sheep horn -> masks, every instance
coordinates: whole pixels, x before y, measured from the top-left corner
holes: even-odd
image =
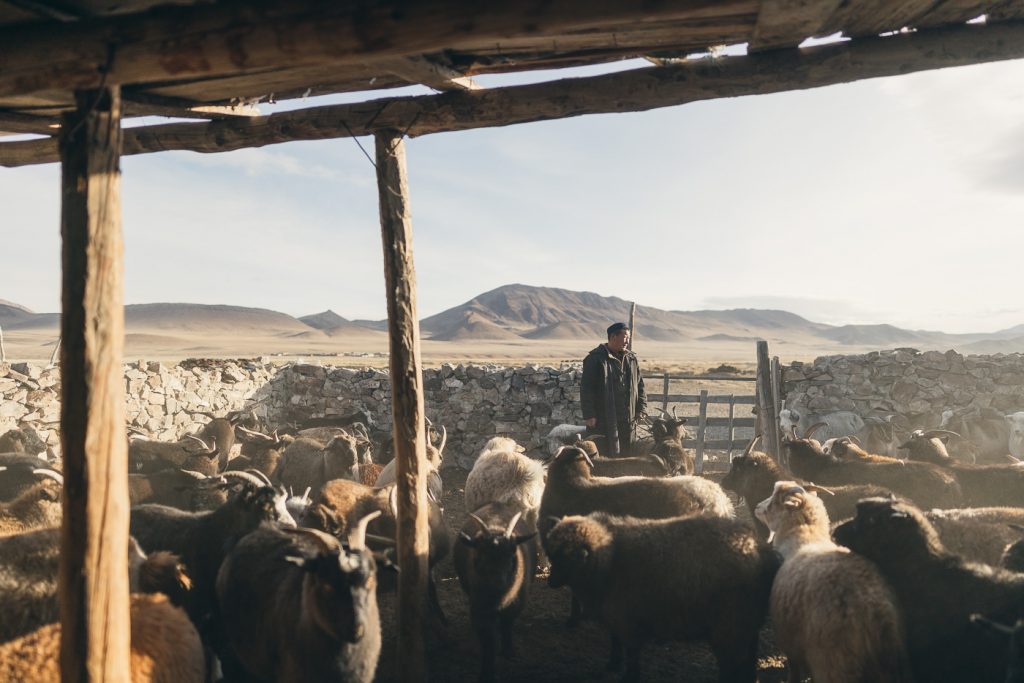
[[[580,452],[583,456],[591,470],[594,468],[594,464],[592,460],[586,452],[582,450],[580,450]]]
[[[361,518],[349,534],[349,546],[350,550],[361,550],[365,549],[366,536],[368,524],[376,518],[381,516],[381,511],[377,510]]]
[[[280,530],[293,535],[304,536],[308,538],[318,545],[323,552],[330,554],[336,554],[340,549],[340,543],[335,537],[322,531],[305,527],[281,527]]]
[[[371,541],[380,545],[395,546],[396,544],[395,539],[386,536],[382,536],[373,534],[366,534],[365,538],[367,541]]]
[[[260,432],[248,429],[239,425],[235,427],[241,432],[247,435],[260,438],[269,441],[275,438],[270,435],[264,434]],[[276,430],[275,433],[276,436]]]
[[[661,408],[655,407],[655,410],[657,410],[661,413],[667,418],[668,418],[672,417],[667,411]]]
[[[749,443],[745,449],[742,455],[748,456],[752,451],[756,443],[760,439],[761,435],[757,433]]]
[[[504,533],[505,539],[511,539],[517,523],[522,516],[522,512],[520,511],[514,515]]]
[[[0,466],[0,472],[6,471],[9,468],[6,466]]]
[[[263,481],[259,478],[254,476],[248,472],[234,471],[227,471],[220,474],[220,476],[226,480],[230,480],[231,479],[243,481],[257,488],[263,488],[265,485]]]
[[[994,630],[1005,635],[1013,635],[1015,629],[1000,623],[988,619],[980,614],[971,614],[969,618],[972,624],[979,624]]]
[[[1024,525],[1017,524],[1013,523],[1007,524],[1010,528],[1019,532],[1024,532]]]
[[[817,429],[824,426],[828,426],[826,422],[818,422],[808,427],[803,436],[803,439],[809,439]]]
[[[859,446],[863,445],[859,439],[856,435],[849,435],[847,438],[854,443],[855,443]]]
[[[393,515],[397,518],[398,512],[397,489],[397,485],[393,485],[388,495],[389,507]]]
[[[309,495],[311,491],[311,487],[307,486],[300,500],[305,501],[303,502],[308,502],[312,499],[310,499]]]
[[[949,436],[959,438],[964,438],[959,434],[952,431],[941,429],[933,429],[922,433],[920,438],[927,438],[929,439],[944,436]]]
[[[443,424],[441,427],[441,441],[438,447],[438,453],[442,455],[446,444],[447,437],[447,433],[446,428]]]
[[[825,487],[819,486],[812,483],[804,484],[804,489],[817,493],[824,493],[831,496],[835,496],[835,492]]]
[[[33,469],[32,474],[46,478],[50,478],[61,484],[65,483],[64,482],[62,474],[54,470],[47,468],[41,468],[39,469]]]
[[[468,513],[468,516],[477,523],[485,534],[489,534],[489,528],[487,524],[479,517],[473,513]]]
[[[273,487],[273,484],[269,478],[261,471],[257,469],[253,468],[249,468],[244,471],[249,473],[263,481],[264,485],[271,487]]]

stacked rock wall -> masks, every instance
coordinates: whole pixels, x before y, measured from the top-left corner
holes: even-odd
[[[378,430],[391,430],[391,397],[388,371],[300,364],[278,367],[263,360],[191,360],[175,365],[141,361],[125,365],[126,415],[129,427],[158,439],[173,440],[193,431],[208,420],[207,413],[219,415],[249,407],[275,427],[312,418],[342,415],[358,410],[368,412]],[[582,423],[579,401],[580,365],[568,365],[558,368],[530,366],[514,367],[445,365],[424,371],[425,399],[428,417],[438,425],[445,425],[449,435],[447,453],[465,466],[471,462],[470,456],[495,434],[509,435],[530,449],[539,447],[551,426],[565,422]],[[0,433],[15,427],[33,427],[52,448],[59,446],[59,369],[39,364],[0,364]]]
[[[969,414],[991,409],[1005,414],[1024,409],[1024,358],[1021,354],[964,356],[954,351],[941,352],[935,351],[919,352],[913,349],[898,349],[857,355],[819,357],[812,363],[794,363],[785,368],[783,378],[787,406],[800,407],[815,413],[826,413],[838,410],[851,410],[864,416],[881,413],[893,413],[924,418],[921,423],[937,426],[942,412],[948,409]]]

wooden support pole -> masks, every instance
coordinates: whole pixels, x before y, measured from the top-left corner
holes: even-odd
[[[61,129],[62,187],[61,223],[63,268],[61,374],[62,407],[61,430],[64,479],[59,588],[62,634],[60,656],[63,683],[120,683],[129,681],[129,597],[127,555],[129,515],[122,362],[124,330],[123,291],[123,254],[120,199],[120,95],[117,86],[76,93],[77,110],[64,116]]]
[[[703,462],[706,434],[706,428],[708,397],[708,390],[702,389],[700,393],[696,455],[695,471],[699,476],[703,471]]]
[[[771,394],[773,422],[776,426],[775,433],[775,449],[780,463],[787,464],[784,451],[782,447],[782,438],[781,431],[778,427],[778,416],[782,409],[781,398],[781,373],[780,364],[778,356],[773,356],[770,363]]]
[[[757,341],[757,392],[758,420],[762,438],[761,442],[771,456],[778,459],[779,455],[776,446],[778,442],[777,434],[778,430],[778,413],[773,414],[774,406],[771,396],[771,373],[767,341]]]
[[[730,393],[728,407],[729,412],[728,417],[729,422],[728,433],[729,448],[728,451],[728,458],[731,463],[733,450],[733,442],[735,438],[735,427],[734,423],[735,405],[735,395]]]
[[[670,376],[666,371],[663,376],[663,392],[662,409],[667,411],[669,398]]]
[[[426,473],[426,433],[420,349],[420,336],[416,305],[416,291],[412,244],[412,228],[407,181],[404,142],[399,132],[392,130],[375,134],[376,160],[387,299],[393,419],[393,434],[397,476],[398,523],[397,528],[398,563],[400,568],[398,603],[398,645],[399,679],[406,683],[426,681],[424,635],[428,563],[428,523]]]
[[[629,321],[630,338],[628,344],[628,350],[632,351],[634,338],[635,334],[635,329],[634,325],[635,321],[636,303],[632,301],[630,310]]]
[[[6,356],[4,344],[3,331],[1,326],[0,329],[0,362],[6,361]]]

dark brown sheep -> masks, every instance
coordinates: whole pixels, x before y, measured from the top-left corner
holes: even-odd
[[[816,425],[808,429],[803,438],[798,438],[795,433],[784,442],[789,454],[788,464],[795,475],[806,481],[812,481],[821,486],[846,485],[878,485],[904,496],[925,507],[956,507],[962,502],[962,492],[956,478],[944,469],[928,463],[899,461],[893,462],[865,462],[858,460],[843,460],[823,452],[819,443],[811,437]]]
[[[948,551],[940,541],[937,531],[918,508],[903,501],[873,498],[861,501],[855,518],[837,527],[833,534],[836,541],[873,561],[894,592],[904,616],[909,654],[917,681],[971,681],[1000,683],[1005,679],[1008,661],[1005,643],[995,642],[972,627],[970,618],[975,612],[1002,623],[1013,623],[1024,614],[1024,575],[966,561]]]
[[[313,681],[328,683],[370,683],[374,676],[381,645],[380,622],[376,597],[376,564],[365,544],[366,528],[372,516],[356,521],[346,549],[331,535],[308,529],[283,530],[264,526],[242,539],[227,556],[217,578],[217,596],[226,643],[219,654],[228,680]]]
[[[793,478],[784,472],[781,466],[767,454],[759,451],[750,450],[732,460],[729,471],[721,481],[723,489],[734,492],[743,498],[753,519],[759,538],[768,539],[768,528],[753,513],[759,503],[771,496],[776,482]],[[830,518],[838,521],[850,517],[855,513],[857,500],[867,497],[890,495],[891,491],[882,486],[870,485],[832,485],[820,496]],[[813,483],[797,479],[798,483],[806,487],[813,486]]]
[[[500,632],[501,651],[504,656],[513,656],[512,625],[526,604],[537,563],[536,530],[524,520],[522,510],[502,503],[491,503],[474,511],[460,532],[454,551],[454,561],[462,589],[469,597],[471,622],[480,644],[481,665],[480,682],[487,683],[496,679],[497,640]]]
[[[53,470],[38,470],[36,474],[43,478],[34,486],[26,490],[9,503],[0,503],[0,536],[23,532],[36,528],[59,526],[61,522],[63,485],[61,475]]]
[[[960,463],[950,458],[941,440],[942,430],[932,430],[927,433],[917,429],[901,447],[907,450],[910,459],[942,466],[955,476],[963,492],[965,505],[975,507],[998,506],[1024,506],[1024,467],[1009,464],[1003,465],[981,465]]]
[[[753,531],[740,521],[703,515],[661,520],[618,518],[599,514],[566,517],[550,530],[546,544],[551,566],[549,584],[553,587],[570,586],[586,613],[594,616],[610,629],[613,646],[609,668],[619,669],[625,648],[625,680],[639,679],[641,647],[649,640],[708,640],[719,665],[719,681],[751,683],[756,679],[758,633],[767,613],[772,580],[780,564],[775,553],[755,537]]]

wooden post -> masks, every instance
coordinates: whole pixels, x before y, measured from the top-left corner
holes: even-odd
[[[778,451],[776,450],[778,426],[778,413],[773,414],[774,406],[771,397],[771,375],[768,351],[768,345],[766,341],[757,341],[757,399],[759,423],[762,437],[762,443],[771,456],[778,459]]]
[[[390,372],[392,395],[394,449],[397,472],[398,509],[397,542],[399,573],[398,616],[398,657],[399,679],[405,683],[419,683],[426,680],[424,636],[428,563],[428,522],[426,476],[426,433],[420,349],[420,335],[416,307],[416,291],[412,244],[412,228],[406,170],[404,143],[400,132],[389,130],[375,134],[377,176],[385,271],[390,349]]]
[[[696,455],[695,473],[700,475],[703,471],[703,460],[706,430],[707,411],[708,399],[708,390],[702,389],[700,393]]]
[[[668,404],[669,391],[670,381],[669,375],[666,371],[663,376],[663,394],[662,409],[667,412]]]
[[[48,367],[52,368],[54,365],[61,346],[61,337],[59,336],[56,342],[48,364]]]
[[[60,660],[63,683],[129,681],[129,597],[127,555],[129,517],[122,361],[124,329],[123,292],[123,253],[120,200],[120,92],[118,86],[75,93],[77,110],[63,116],[60,137],[62,165],[62,318],[61,390],[62,394],[61,431],[64,482],[59,583],[61,630]]]
[[[787,464],[784,450],[782,447],[782,436],[781,431],[778,427],[778,416],[782,408],[781,401],[781,373],[780,364],[778,356],[772,356],[770,367],[772,410],[772,414],[775,418],[774,423],[776,427],[775,432],[775,449],[780,463]]]
[[[0,362],[6,361],[6,357],[4,343],[3,333],[2,326],[0,326]]]
[[[728,450],[728,457],[730,461],[732,460],[733,444],[735,436],[734,420],[735,398],[735,394],[729,394],[729,412],[728,417],[729,421],[728,432],[728,439],[729,443]]]
[[[633,343],[635,334],[634,324],[635,320],[636,303],[632,301],[629,318],[629,322],[630,338],[628,344],[628,350],[632,351],[633,347]]]

